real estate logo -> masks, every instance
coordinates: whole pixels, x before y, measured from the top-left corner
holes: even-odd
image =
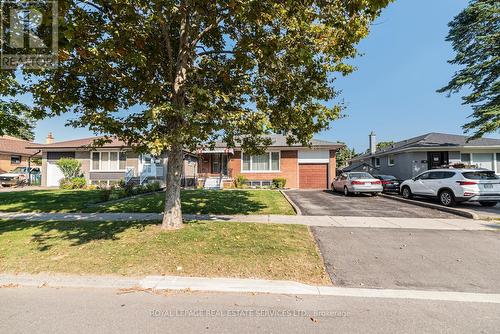
[[[58,44],[58,10],[57,1],[22,1],[0,0],[0,19],[1,23],[0,40],[0,45],[1,69],[16,69],[20,67],[35,69],[40,69],[53,68],[57,66]]]

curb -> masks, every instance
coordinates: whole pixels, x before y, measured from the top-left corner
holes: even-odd
[[[293,208],[296,213],[296,215],[301,216],[302,214],[301,210],[300,209],[289,197],[283,190],[279,190],[280,192],[285,198]]]
[[[291,294],[296,295],[330,296],[368,298],[409,299],[485,303],[491,303],[500,304],[500,294],[477,293],[446,291],[404,290],[368,288],[349,288],[330,286],[316,286],[290,281],[250,279],[222,278],[183,277],[169,276],[148,276],[142,279],[125,278],[106,276],[77,276],[33,275],[14,275],[0,274],[0,288],[30,287],[79,288],[103,288],[149,290],[166,290],[189,291],[247,293]]]
[[[380,196],[402,202],[415,205],[416,206],[424,207],[434,209],[445,212],[450,213],[467,218],[477,220],[482,219],[477,214],[467,211],[456,208],[449,207],[445,207],[437,204],[430,203],[418,201],[406,199],[400,197],[396,197],[395,195],[380,194]]]

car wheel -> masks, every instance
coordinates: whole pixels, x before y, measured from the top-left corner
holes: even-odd
[[[350,194],[350,193],[347,187],[345,185],[344,190],[344,196],[349,196]]]
[[[411,190],[408,186],[404,186],[402,190],[402,194],[403,198],[408,199],[412,199],[413,197]]]
[[[379,193],[372,193],[372,196],[375,197],[379,195]]]
[[[455,199],[453,193],[449,190],[444,190],[439,193],[439,201],[443,206],[447,206],[447,207],[456,205],[455,204]]]
[[[486,201],[481,201],[479,202],[481,206],[488,207],[492,207],[496,205],[497,203],[498,202]]]

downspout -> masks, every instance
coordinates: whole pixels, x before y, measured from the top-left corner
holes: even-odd
[[[28,185],[31,186],[31,158],[34,156],[39,154],[40,152],[41,154],[41,150],[38,150],[37,152],[32,155],[31,154],[28,158]]]

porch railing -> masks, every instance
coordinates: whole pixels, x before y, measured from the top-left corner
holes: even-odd
[[[134,176],[134,168],[130,168],[130,167],[126,169],[124,180],[127,185]]]

